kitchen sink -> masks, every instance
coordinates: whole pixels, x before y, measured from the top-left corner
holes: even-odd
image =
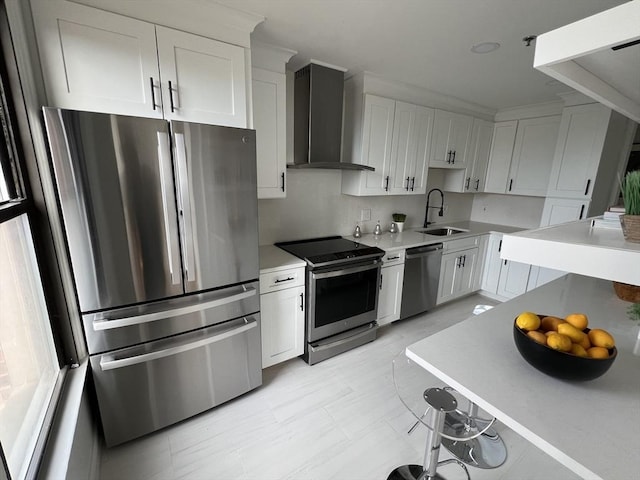
[[[460,229],[449,227],[442,227],[438,228],[419,229],[415,231],[426,234],[430,235],[441,236],[448,236],[457,234],[462,233],[467,233],[467,230]]]

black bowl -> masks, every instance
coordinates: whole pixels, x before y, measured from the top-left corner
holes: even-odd
[[[592,380],[601,376],[611,367],[617,355],[617,348],[609,349],[609,357],[605,359],[600,359],[576,356],[565,352],[558,351],[537,342],[527,335],[526,331],[520,329],[514,321],[513,330],[513,336],[518,351],[529,364],[547,375],[565,380],[584,381]],[[588,327],[584,332],[589,332]]]

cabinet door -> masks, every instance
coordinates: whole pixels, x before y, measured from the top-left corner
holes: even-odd
[[[556,116],[519,120],[510,170],[507,192],[514,194],[536,196],[546,196],[558,136],[560,117]]]
[[[465,178],[464,191],[473,193],[484,192],[487,168],[491,147],[494,125],[494,123],[479,119],[474,119],[473,126],[470,152],[471,158],[467,167],[467,174]]]
[[[256,132],[257,176],[258,198],[286,198],[286,76],[280,73],[254,68],[252,72],[252,81],[253,119]]]
[[[476,278],[476,270],[478,263],[478,248],[467,250],[460,253],[461,257],[461,265],[459,279],[457,283],[455,295],[457,297],[465,295],[476,290],[475,286]]]
[[[527,292],[528,291],[532,290],[549,282],[566,275],[567,272],[536,266],[531,266],[527,288]]]
[[[261,295],[261,300],[262,362],[263,369],[304,353],[304,296],[305,288],[301,286]]]
[[[590,104],[564,108],[562,115],[556,152],[548,186],[548,195],[568,198],[583,199],[590,199],[593,185],[600,160],[611,115],[611,110],[600,104]]]
[[[431,153],[429,167],[446,168],[466,168],[467,152],[469,145],[473,118],[468,116],[440,110],[436,110],[435,114]]]
[[[48,0],[31,3],[49,106],[70,109],[157,118],[162,118],[160,79],[157,60],[155,28],[152,24],[66,1]]]
[[[502,263],[500,256],[502,241],[502,235],[492,233],[489,238],[486,252],[486,256],[482,275],[481,288],[483,290],[495,294],[497,293]]]
[[[505,193],[507,186],[518,121],[514,121],[497,122],[494,127],[489,159],[486,176],[484,191],[488,193]]]
[[[385,267],[381,269],[381,282],[378,306],[378,317],[377,321],[379,325],[387,324],[400,318],[400,312],[402,293],[403,278],[404,272],[404,264],[397,264],[391,266]]]
[[[245,48],[164,27],[156,26],[158,58],[162,81],[162,94],[165,118],[170,119],[247,128],[247,114],[245,62]]]
[[[361,195],[383,195],[388,193],[391,158],[395,105],[395,100],[365,94],[365,102],[362,138],[362,163],[375,168],[375,172],[365,172],[360,180],[362,183],[360,191]]]
[[[507,298],[513,298],[526,292],[530,269],[530,265],[507,260],[503,260],[502,263],[497,294]]]
[[[541,226],[546,226],[555,225],[568,222],[580,220],[587,216],[589,204],[589,200],[584,200],[557,198],[546,198],[541,219]]]
[[[441,269],[438,288],[437,303],[438,305],[454,298],[456,293],[456,281],[459,275],[460,263],[460,255],[459,251],[454,253],[446,254],[442,256]]]
[[[389,194],[414,194],[426,192],[427,162],[427,154],[433,121],[433,110],[415,105],[397,101],[395,104],[394,125],[392,137],[392,148],[391,152]]]

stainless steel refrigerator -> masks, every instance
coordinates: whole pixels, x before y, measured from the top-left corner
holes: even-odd
[[[262,381],[258,278],[259,274],[255,144],[255,132],[251,130],[151,119],[47,108],[43,109],[68,247],[106,442],[110,446],[138,437],[206,410],[259,386]]]

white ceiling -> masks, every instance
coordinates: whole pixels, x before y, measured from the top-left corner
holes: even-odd
[[[532,68],[535,44],[526,48],[522,39],[525,35],[537,35],[624,3],[624,0],[214,0],[219,3],[247,12],[263,15],[267,19],[257,26],[251,38],[257,41],[295,50],[299,52],[292,59],[288,67],[294,70],[306,64],[311,58],[348,69],[347,75],[367,71],[387,78],[421,87],[493,110],[557,100],[557,93],[568,91],[567,87]],[[497,51],[486,54],[472,54],[470,47],[481,42],[497,42],[502,45]]]

